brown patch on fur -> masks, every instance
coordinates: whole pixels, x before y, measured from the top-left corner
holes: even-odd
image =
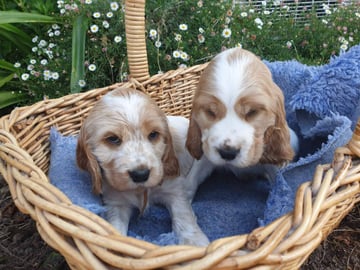
[[[168,133],[168,135],[165,140],[166,144],[166,146],[164,154],[162,158],[163,165],[164,171],[164,178],[172,179],[180,175],[180,168],[178,160],[175,153],[170,133]]]
[[[158,143],[161,138],[163,139],[166,146],[162,159],[164,171],[164,178],[174,178],[180,175],[180,167],[175,152],[170,131],[165,114],[161,110],[155,103],[152,99],[146,106],[143,111],[142,119],[145,121],[142,124],[142,131],[146,139],[152,131],[159,132],[159,138],[151,143]]]
[[[191,116],[190,119],[186,142],[186,147],[189,152],[192,156],[193,157],[198,160],[202,157],[203,154],[201,136],[201,131],[195,119]]]
[[[80,131],[79,137],[78,138],[78,142],[76,150],[76,157],[77,163],[80,169],[88,171],[90,173],[92,180],[92,189],[95,194],[99,194],[101,193],[102,185],[102,179],[101,170],[95,156],[94,156],[89,148],[88,144],[85,142],[87,141],[86,134],[82,128]]]
[[[294,156],[294,152],[291,146],[290,139],[290,135],[289,128],[287,124],[286,119],[284,104],[284,98],[282,92],[274,82],[272,85],[273,93],[273,98],[275,101],[274,111],[275,117],[275,124],[267,129],[264,135],[264,142],[265,144],[264,153],[260,161],[260,162],[264,163],[268,163],[278,165],[283,165],[287,163],[292,160]]]

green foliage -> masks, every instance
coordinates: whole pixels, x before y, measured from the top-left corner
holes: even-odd
[[[44,23],[55,22],[55,19],[51,17],[42,15],[17,11],[0,11],[0,37],[3,41],[1,45],[0,61],[0,109],[5,107],[25,100],[26,94],[16,84],[13,90],[9,90],[11,89],[10,83],[16,75],[16,69],[14,64],[1,59],[5,59],[8,55],[13,54],[19,56],[30,54],[31,44],[31,37],[24,31],[17,26],[12,24],[37,23]]]
[[[360,4],[341,5],[335,8],[324,4],[317,7],[305,6],[301,5],[301,1],[292,2],[290,7],[278,1],[263,1],[262,6],[258,6],[233,4],[233,1],[199,1],[168,2],[160,6],[157,1],[147,1],[151,16],[148,20],[148,45],[150,69],[152,74],[181,66],[191,66],[207,61],[220,51],[235,46],[240,46],[253,52],[262,58],[270,61],[295,59],[306,64],[315,65],[323,64],[329,61],[332,55],[336,55],[352,46],[360,43]],[[324,17],[319,17],[319,12],[323,13]]]
[[[84,67],[85,57],[86,33],[88,26],[88,19],[85,15],[81,15],[76,17],[73,23],[72,38],[72,60],[71,79],[70,83],[71,93],[75,93],[80,92],[81,88],[78,82],[84,79],[84,75],[85,71]]]
[[[127,77],[126,50],[125,41],[124,12],[120,4],[115,2],[101,1],[64,2],[58,1],[58,18],[62,20],[62,24],[54,24],[43,29],[42,35],[37,35],[32,38],[32,52],[24,59],[15,59],[18,67],[17,71],[18,83],[22,85],[34,100],[39,100],[45,97],[52,98],[110,84],[123,80],[123,76]]]
[[[3,91],[0,91],[0,101],[1,99],[0,106],[0,110],[15,103],[17,103],[26,100],[28,97],[29,96],[25,93],[19,92]]]
[[[181,67],[197,65],[208,61],[215,55],[226,48],[240,46],[253,52],[262,58],[271,61],[278,61],[295,59],[308,65],[319,65],[327,63],[331,57],[360,43],[360,8],[358,4],[341,5],[336,8],[322,5],[315,8],[303,6],[299,0],[288,6],[278,0],[262,2],[263,6],[239,5],[230,0],[208,1],[147,0],[146,5],[146,34],[149,69],[151,75]],[[24,31],[25,35],[31,33],[30,39],[24,35],[23,49],[28,48],[30,43],[31,52],[24,56],[18,53],[6,54],[6,61],[16,66],[15,70],[7,70],[2,77],[14,92],[22,91],[30,96],[29,103],[48,97],[52,98],[75,92],[96,88],[127,80],[128,74],[123,1],[77,0],[56,1],[57,6],[51,6],[55,1],[46,1],[43,8],[38,0],[18,0],[18,9],[35,13],[51,14],[60,23],[49,25],[42,24],[40,28]],[[7,81],[9,75],[15,73],[16,80]],[[14,36],[22,36],[13,29]],[[325,16],[318,17],[319,9]]]

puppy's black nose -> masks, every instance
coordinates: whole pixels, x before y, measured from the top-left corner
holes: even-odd
[[[150,174],[150,170],[148,169],[137,169],[129,171],[128,170],[129,175],[133,181],[133,182],[138,183],[142,183],[148,180],[148,178]]]
[[[230,147],[223,147],[225,148],[221,148],[217,149],[217,150],[221,157],[225,160],[230,161],[236,158],[237,155],[240,151],[240,149],[238,149]]]

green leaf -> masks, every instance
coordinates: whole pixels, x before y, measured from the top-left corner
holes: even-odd
[[[16,68],[15,68],[13,63],[8,62],[4,60],[1,60],[0,58],[0,68],[3,69],[8,70],[14,72],[18,69]]]
[[[0,36],[2,36],[7,40],[11,42],[23,51],[27,51],[32,45],[30,36],[29,36],[24,32],[18,28],[14,26],[7,24],[0,24]]]
[[[10,91],[0,91],[0,109],[2,109],[10,105],[18,103],[27,99],[28,97],[28,95],[24,93],[18,93]]]
[[[70,85],[71,93],[77,93],[81,91],[81,88],[78,83],[79,81],[84,79],[85,69],[84,65],[85,57],[86,32],[88,28],[88,20],[86,16],[81,15],[76,18],[73,23],[72,42],[72,57],[71,80]]]
[[[1,88],[4,84],[13,79],[14,75],[14,73],[12,73],[5,77],[0,77],[0,86]]]
[[[0,11],[0,24],[19,23],[50,23],[59,22],[56,18],[39,14],[22,12],[14,11]]]
[[[9,24],[0,24],[0,29],[1,29],[10,33],[12,33],[21,39],[20,40],[20,41],[25,42],[30,44],[31,47],[31,37],[26,33],[17,27],[13,25]]]

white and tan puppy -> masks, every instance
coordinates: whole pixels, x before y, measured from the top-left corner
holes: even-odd
[[[123,234],[127,234],[129,222],[133,208],[138,208],[141,212],[151,203],[161,203],[169,210],[172,220],[172,227],[179,239],[179,244],[207,245],[209,241],[198,225],[191,206],[188,189],[196,189],[196,181],[191,183],[186,179],[193,163],[193,159],[186,149],[185,144],[189,121],[182,117],[167,117],[147,95],[137,90],[120,88],[105,95],[94,107],[82,125],[79,136],[77,148],[77,161],[80,168],[89,171],[92,177],[93,191],[97,194],[102,193],[104,202],[107,208],[106,216],[110,223]]]
[[[287,125],[284,106],[284,95],[277,85],[273,82],[271,72],[259,58],[249,51],[239,48],[233,48],[220,53],[211,61],[202,74],[194,97],[186,145],[193,157],[200,161],[194,166],[199,168],[193,171],[193,176],[199,181],[211,173],[214,167],[228,167],[236,174],[249,170],[256,173],[264,173],[271,178],[275,172],[274,166],[283,166],[292,160],[294,156],[294,150],[297,151],[298,140],[296,135]]]

